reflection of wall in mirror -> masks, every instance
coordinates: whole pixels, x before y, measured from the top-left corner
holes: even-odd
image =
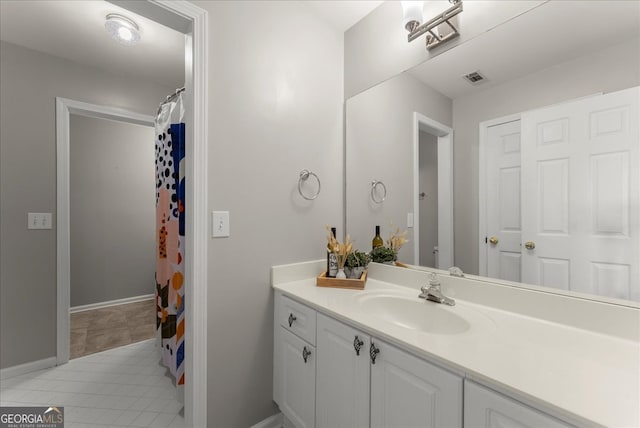
[[[420,82],[410,75],[402,74],[347,100],[346,115],[346,194],[347,230],[358,249],[365,250],[369,248],[375,225],[382,225],[382,239],[388,239],[391,223],[403,231],[407,226],[407,214],[413,211],[413,113],[417,112],[450,127],[452,107],[450,99]],[[373,179],[383,181],[387,189],[387,199],[381,204],[372,203],[370,195],[371,183]],[[411,230],[408,234],[409,242],[400,249],[399,260],[413,264],[414,244]]]

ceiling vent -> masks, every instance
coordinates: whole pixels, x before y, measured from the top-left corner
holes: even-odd
[[[485,82],[487,79],[477,71],[475,71],[470,73],[463,76],[463,78],[471,84],[474,85],[478,85]]]

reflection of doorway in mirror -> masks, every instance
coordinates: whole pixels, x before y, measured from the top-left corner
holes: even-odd
[[[413,156],[413,187],[414,195],[413,214],[414,222],[413,226],[414,251],[414,263],[440,269],[447,269],[453,266],[453,180],[453,131],[454,130],[414,111]],[[422,193],[420,179],[420,153],[423,149],[421,138],[423,134],[431,135],[437,147],[432,157],[437,166],[434,172],[437,177],[434,181],[437,189],[428,203],[434,205],[437,214],[427,214],[427,218],[423,222],[422,215],[423,202],[420,195]],[[432,228],[430,235],[436,235],[435,243],[426,243],[430,247],[423,251],[421,241],[423,224],[428,228]],[[425,251],[432,254],[435,246],[437,246],[437,256],[428,263],[422,263],[421,254]]]
[[[437,137],[427,132],[420,131],[419,138],[419,201],[420,207],[419,211],[420,235],[419,239],[420,253],[419,265],[427,267],[436,267],[438,262],[438,167],[437,154],[438,150]]]

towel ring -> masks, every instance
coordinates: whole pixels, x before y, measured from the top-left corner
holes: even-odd
[[[385,185],[382,181],[374,180],[371,183],[371,199],[372,199],[374,203],[379,204],[383,203],[385,201],[387,194],[387,190]],[[378,199],[376,198],[377,188],[378,186],[382,186],[383,192],[382,198]]]
[[[305,169],[300,172],[299,176],[298,185],[298,190],[300,194],[304,199],[308,200],[312,200],[316,199],[320,192],[321,188],[321,183],[319,178],[316,174],[309,170]],[[313,196],[306,196],[302,190],[302,184],[311,176],[315,177],[318,184],[317,190]]]

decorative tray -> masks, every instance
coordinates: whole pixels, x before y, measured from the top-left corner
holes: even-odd
[[[317,286],[322,287],[344,288],[349,289],[356,289],[360,290],[364,289],[366,281],[367,275],[367,271],[365,270],[359,279],[352,279],[326,278],[326,271],[320,274],[317,278]]]

